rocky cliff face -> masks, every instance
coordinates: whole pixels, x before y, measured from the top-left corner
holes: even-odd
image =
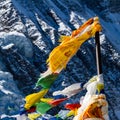
[[[45,0],[47,1],[41,0],[1,0],[0,3],[0,51],[0,67],[1,71],[6,71],[10,72],[13,76],[15,82],[19,89],[23,94],[27,94],[34,91],[31,89],[33,89],[35,82],[38,78],[40,73],[44,72],[46,69],[46,60],[51,50],[58,44],[58,40],[60,35],[70,35],[72,30],[76,29],[90,17],[99,16],[102,27],[103,25],[103,30],[101,34],[101,42],[102,60],[103,70],[105,82],[105,92],[107,96],[109,104],[109,111],[111,120],[119,120],[119,116],[117,116],[120,111],[120,96],[119,98],[120,90],[120,82],[119,84],[120,76],[119,70],[120,68],[120,41],[119,37],[120,31],[120,14],[119,16],[120,9],[119,4],[119,0],[96,0],[98,1],[90,0],[92,1],[86,0],[71,0]],[[66,69],[60,74],[59,80],[55,81],[54,86],[50,91],[61,89],[57,86],[68,85],[80,81],[86,81],[92,76],[97,74],[96,70],[95,53],[95,47],[94,40],[90,39],[88,42],[84,43],[81,48],[68,64]],[[15,46],[9,47],[4,47],[12,43]],[[79,99],[79,95],[73,99],[77,100]]]

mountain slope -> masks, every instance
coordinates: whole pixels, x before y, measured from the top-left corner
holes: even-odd
[[[46,60],[50,52],[55,46],[59,44],[58,41],[60,35],[70,35],[72,30],[76,29],[90,17],[99,16],[102,27],[103,25],[103,30],[101,34],[101,46],[102,56],[103,70],[105,82],[105,92],[107,96],[109,104],[109,111],[110,119],[119,120],[119,116],[117,116],[120,111],[120,96],[119,98],[120,90],[120,82],[119,84],[120,76],[119,70],[120,68],[120,41],[119,37],[120,31],[120,21],[119,19],[120,15],[119,2],[112,0],[99,0],[95,2],[94,0],[88,1],[90,0],[84,0],[84,2],[81,0],[72,1],[70,0],[45,0],[47,1],[42,0],[36,1],[38,0],[0,0],[0,19],[1,17],[0,26],[0,67],[1,71],[6,71],[11,73],[20,91],[24,94],[28,94],[34,91],[33,88],[35,83],[38,78],[40,73],[44,72],[46,69]],[[50,95],[54,89],[55,90],[62,89],[63,86],[80,81],[87,81],[91,77],[96,74],[95,51],[95,46],[94,41],[95,40],[91,39],[87,42],[86,42],[68,64],[66,69],[62,72],[58,80],[54,84],[50,91]],[[15,45],[7,50],[2,48],[12,43]],[[77,101],[80,96],[79,95],[74,98]]]

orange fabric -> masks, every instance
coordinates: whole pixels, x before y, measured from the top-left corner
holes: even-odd
[[[99,20],[96,16],[95,18],[92,18],[89,20],[79,28],[76,30],[72,32],[71,36],[63,36],[61,41],[62,43],[60,45],[53,49],[53,51],[51,52],[47,61],[48,65],[50,69],[53,73],[58,72],[58,73],[63,69],[64,69],[69,61],[76,53],[81,45],[87,40],[91,37],[94,36],[97,31],[101,31],[101,25],[99,24]]]

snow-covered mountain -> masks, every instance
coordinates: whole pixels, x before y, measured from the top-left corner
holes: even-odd
[[[120,31],[120,4],[119,0],[56,0],[0,0],[0,71],[0,115],[4,113],[4,114],[11,115],[16,113],[14,112],[19,110],[19,104],[23,103],[22,99],[25,95],[34,92],[33,88],[36,81],[39,77],[39,74],[45,71],[47,67],[46,64],[46,60],[50,52],[55,46],[59,44],[58,41],[60,35],[70,35],[72,30],[76,29],[89,18],[96,16],[100,17],[100,22],[103,28],[100,39],[101,39],[102,65],[104,75],[105,85],[105,93],[107,97],[109,104],[109,112],[110,120],[120,120],[120,82]],[[92,76],[97,74],[96,69],[95,52],[95,48],[94,39],[90,39],[85,43],[82,46],[75,56],[71,60],[68,64],[66,69],[61,73],[59,79],[55,82],[53,86],[49,92],[51,94],[53,90],[57,90],[76,82],[80,81],[85,81],[89,80]],[[78,95],[73,98],[77,102],[80,96]],[[15,103],[15,105],[12,104]]]

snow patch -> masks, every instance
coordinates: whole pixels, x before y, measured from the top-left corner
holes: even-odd
[[[77,30],[80,26],[80,24],[84,23],[86,21],[84,17],[83,19],[83,17],[76,14],[75,12],[71,11],[70,16],[70,21]]]
[[[27,39],[25,35],[21,33],[14,31],[16,32],[10,32],[8,33],[4,32],[0,32],[0,36],[1,46],[7,46],[2,48],[7,49],[5,48],[9,47],[13,46],[13,43],[18,49],[18,50],[20,53],[28,58],[32,58],[33,54],[32,44],[29,39]]]
[[[4,49],[9,49],[13,47],[15,45],[12,43],[5,46],[2,46],[2,50],[3,49],[6,50]]]

